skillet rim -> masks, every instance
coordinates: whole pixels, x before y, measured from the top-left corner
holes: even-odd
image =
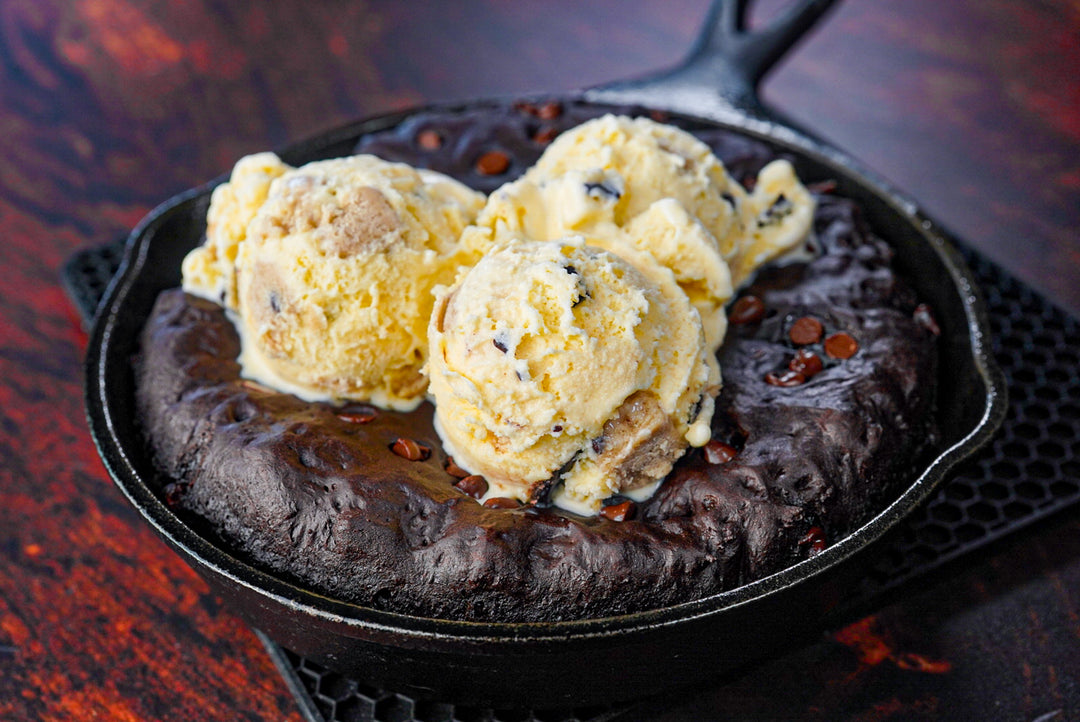
[[[919,210],[914,202],[858,166],[849,156],[786,126],[754,117],[710,117],[655,105],[642,105],[642,109],[671,111],[686,120],[751,136],[829,168],[887,205],[924,238],[950,276],[963,307],[973,365],[983,385],[984,408],[981,418],[964,436],[939,453],[892,502],[864,524],[816,556],[739,587],[680,604],[623,615],[551,622],[479,622],[422,617],[379,610],[325,596],[246,563],[194,530],[161,501],[135,467],[116,430],[119,422],[110,406],[107,379],[109,366],[129,361],[111,354],[120,306],[144,271],[150,245],[160,238],[154,233],[173,215],[207,195],[222,177],[176,195],[152,210],[130,233],[120,268],[107,289],[94,320],[85,361],[85,406],[92,436],[112,480],[161,537],[199,570],[245,588],[291,611],[366,635],[382,633],[407,637],[417,643],[451,640],[455,643],[538,644],[579,639],[597,639],[655,630],[716,616],[805,583],[837,567],[877,541],[929,497],[952,468],[986,444],[1004,419],[1007,405],[1004,376],[991,354],[987,311],[974,276],[953,245],[950,234]],[[359,135],[395,125],[422,112],[453,112],[510,102],[522,98],[479,98],[474,100],[430,104],[363,118],[286,146],[278,153],[287,161],[297,156],[312,157]],[[603,106],[611,101],[587,91],[535,96]]]

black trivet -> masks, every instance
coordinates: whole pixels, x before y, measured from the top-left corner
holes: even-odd
[[[995,353],[1007,380],[1010,397],[1007,417],[1000,432],[982,453],[962,465],[932,499],[900,528],[862,583],[848,609],[870,608],[887,593],[959,556],[972,551],[1062,509],[1080,498],[1080,322],[979,254],[961,248],[986,296]],[[259,634],[297,699],[305,716],[312,722],[349,721],[394,722],[600,722],[620,716],[626,709],[493,710],[422,701],[373,687],[328,670],[285,649]],[[64,286],[89,327],[98,304],[121,259],[123,244],[119,242],[74,253],[63,269]]]

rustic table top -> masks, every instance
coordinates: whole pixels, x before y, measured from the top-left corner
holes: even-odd
[[[154,534],[112,486],[90,439],[83,416],[80,365],[87,338],[59,282],[61,265],[72,252],[120,238],[160,200],[225,172],[244,153],[271,148],[359,117],[431,101],[566,90],[644,73],[679,61],[706,14],[703,0],[512,3],[478,0],[456,3],[337,0],[319,3],[128,0],[8,0],[0,9],[0,303],[0,719],[300,719],[299,708],[258,640]],[[846,0],[767,79],[764,99],[892,181],[961,238],[1067,309],[1080,309],[1080,6],[1068,0],[1016,3],[1006,0]],[[634,710],[627,719],[820,718],[1079,719],[1080,711],[1080,514],[1075,508],[959,561],[865,618],[714,686]],[[781,3],[758,2],[755,18]]]

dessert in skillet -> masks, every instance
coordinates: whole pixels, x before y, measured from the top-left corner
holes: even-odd
[[[925,311],[890,268],[891,251],[864,227],[852,202],[807,191],[788,162],[735,134],[705,135],[730,162],[724,167],[707,144],[686,132],[648,120],[609,116],[578,125],[589,108],[569,108],[559,122],[573,126],[536,158],[549,136],[532,127],[535,106],[424,116],[362,140],[356,157],[289,168],[267,153],[244,160],[213,197],[206,242],[185,261],[184,289],[163,292],[144,333],[136,370],[139,414],[167,483],[162,492],[180,511],[201,517],[240,556],[327,594],[370,606],[423,616],[510,621],[588,618],[669,605],[737,586],[811,555],[864,521],[908,480],[913,462],[933,441],[934,333]],[[498,140],[507,163],[478,162],[477,144]],[[492,193],[487,199],[446,176],[386,160],[443,171]],[[503,170],[525,174],[497,187],[485,187]]]

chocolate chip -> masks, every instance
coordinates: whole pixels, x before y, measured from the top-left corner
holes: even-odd
[[[544,104],[536,108],[536,116],[543,120],[552,120],[561,116],[563,111],[562,104],[556,101],[552,101]]]
[[[598,455],[603,454],[605,447],[605,441],[603,436],[595,438],[591,440],[591,447],[594,453]]]
[[[184,494],[186,493],[190,486],[190,482],[180,481],[179,482],[171,483],[164,487],[165,501],[170,506],[174,506],[180,503]]]
[[[431,449],[418,443],[411,439],[400,437],[391,445],[391,450],[397,455],[411,461],[420,461],[425,460],[431,456]]]
[[[824,348],[827,355],[833,358],[843,360],[851,358],[858,350],[858,344],[855,339],[848,334],[843,332],[838,332],[825,339]]]
[[[375,420],[378,416],[378,411],[373,407],[362,405],[341,410],[336,414],[337,418],[348,423],[357,424],[366,424]]]
[[[552,433],[559,433],[563,430],[564,426],[556,424],[552,428]]]
[[[820,357],[816,354],[806,349],[800,349],[789,363],[789,371],[800,373],[808,379],[821,372],[824,366]]]
[[[439,132],[431,129],[425,129],[418,134],[416,140],[420,148],[430,151],[435,151],[442,147],[443,139]]]
[[[467,471],[458,466],[452,457],[448,457],[445,467],[445,471],[452,476],[461,479],[470,476],[470,472]]]
[[[493,345],[502,353],[507,353],[508,349],[508,346],[505,339],[497,336],[492,341]]]
[[[601,507],[599,515],[613,522],[621,522],[632,518],[636,511],[636,504],[630,500],[625,500],[620,502]]]
[[[583,293],[579,290],[577,294],[572,302],[572,308],[575,308],[579,305],[586,299],[592,299],[591,292],[586,288]],[[583,284],[579,284],[579,287],[585,285]]]
[[[703,405],[704,397],[700,395],[698,398],[690,408],[688,416],[688,423],[694,423],[700,414]]]
[[[793,387],[805,383],[806,377],[801,373],[789,370],[778,374],[772,372],[766,373],[765,380],[768,384],[779,387]]]
[[[805,187],[812,193],[817,194],[828,194],[834,192],[837,187],[837,181],[829,179],[831,180],[827,180],[809,184]]]
[[[520,507],[520,502],[515,499],[507,497],[493,497],[483,501],[483,506],[490,509],[512,509]]]
[[[510,159],[508,155],[501,151],[489,151],[480,156],[476,162],[476,169],[480,174],[487,175],[499,175],[505,173],[508,169],[510,165]]]
[[[818,320],[810,316],[805,316],[796,320],[789,329],[789,336],[792,342],[798,345],[807,345],[817,343],[821,339],[824,329],[822,323]]]
[[[532,136],[532,140],[536,143],[544,145],[549,144],[558,136],[559,132],[557,128],[553,126],[548,126],[539,130]]]
[[[928,304],[921,304],[914,309],[913,318],[917,324],[918,324],[935,336],[940,336],[941,331]]]
[[[512,107],[519,112],[530,115],[536,115],[537,111],[536,106],[529,102],[525,101],[515,101]]]
[[[813,557],[820,553],[826,548],[827,544],[823,529],[819,526],[813,526],[808,531],[806,535],[799,540],[799,546],[809,546],[808,553],[808,557]]]
[[[487,493],[489,487],[485,477],[478,475],[469,475],[456,482],[453,486],[474,499],[479,499]]]
[[[274,313],[279,313],[281,310],[280,301],[278,295],[274,292],[269,293],[269,304],[271,308]]]
[[[793,212],[794,206],[790,200],[784,195],[780,194],[770,206],[762,214],[757,221],[758,227],[765,227],[779,223],[787,216]]]
[[[608,186],[603,183],[595,182],[586,182],[584,186],[587,194],[595,198],[599,198],[605,196],[617,200],[622,197],[619,191]]]
[[[756,296],[752,295],[745,295],[737,300],[733,305],[729,314],[729,323],[736,325],[741,325],[755,323],[761,320],[765,314],[765,306],[762,300]]]
[[[724,464],[730,461],[736,457],[738,453],[737,449],[729,444],[715,440],[712,440],[707,443],[703,450],[706,461],[711,464],[716,465]]]

